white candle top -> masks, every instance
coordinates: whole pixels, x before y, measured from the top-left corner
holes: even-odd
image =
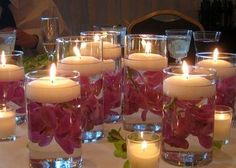
[[[166,78],[163,82],[163,93],[168,96],[173,97],[180,99],[187,100],[197,100],[201,98],[207,98],[211,97],[215,95],[215,89],[216,91],[215,85],[212,85],[210,80],[207,79],[203,77],[190,75],[189,75],[187,79],[185,76],[181,75],[175,75],[177,76],[173,76]]]
[[[207,59],[205,60],[200,61],[195,65],[202,67],[208,68],[212,68],[216,70],[217,74],[218,77],[221,78],[230,77],[236,75],[236,69],[233,64],[227,61],[218,59],[219,60]]]
[[[76,65],[85,64],[89,64],[98,63],[99,61],[99,60],[91,56],[70,56],[68,57],[67,57],[61,60],[61,63],[72,64],[78,64]]]
[[[138,70],[148,70],[152,71],[161,70],[166,67],[167,67],[168,62],[167,58],[162,56],[158,54],[148,53],[133,53],[128,56],[128,59],[125,59],[125,65],[130,67],[131,68]]]
[[[60,103],[67,102],[80,97],[80,87],[76,82],[64,77],[55,77],[54,81],[52,82],[49,77],[43,77],[30,82],[26,85],[26,97],[31,100],[34,101],[42,103]]]
[[[14,81],[23,80],[24,78],[24,71],[23,67],[17,66],[18,65],[9,64],[1,65],[0,63],[0,81]]]

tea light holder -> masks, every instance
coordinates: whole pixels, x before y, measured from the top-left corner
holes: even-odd
[[[158,168],[159,166],[160,149],[161,143],[160,136],[157,134],[152,132],[146,131],[144,132],[134,132],[127,136],[127,149],[128,159],[130,164],[130,168],[147,168],[145,167],[152,168]]]
[[[231,107],[222,105],[216,105],[215,111],[215,115],[214,120],[215,120],[214,127],[214,140],[217,141],[222,141],[224,145],[229,143],[230,135],[230,131],[232,118],[233,110]]]
[[[15,118],[16,114],[14,110],[10,109],[11,108],[2,107],[0,110],[0,141],[14,141],[16,138],[15,131],[16,133],[16,123]]]

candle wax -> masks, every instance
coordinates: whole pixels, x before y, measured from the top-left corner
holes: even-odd
[[[128,59],[125,59],[125,65],[133,69],[138,70],[145,70],[154,71],[161,70],[166,67],[167,67],[167,58],[157,54],[147,53],[134,53],[129,55]]]
[[[214,130],[214,139],[217,140],[225,140],[229,138],[231,123],[231,114],[227,113],[215,113],[215,117]]]
[[[220,78],[224,78],[232,76],[236,74],[236,69],[233,65],[233,64],[227,61],[223,60],[218,60],[214,61],[213,59],[207,59],[205,60],[199,61],[197,64],[197,66],[208,68],[212,68],[216,70],[217,74],[218,77]]]
[[[0,110],[0,138],[6,138],[10,136],[15,135],[16,124],[15,117],[15,112],[11,111],[8,111]]]
[[[30,82],[26,85],[26,97],[31,100],[34,101],[42,103],[60,103],[67,102],[80,97],[80,87],[76,82],[64,77],[55,77],[54,82],[50,81],[50,77],[43,77]]]
[[[167,96],[185,100],[197,100],[201,98],[207,98],[211,97],[215,95],[215,85],[212,85],[210,80],[207,79],[199,76],[195,76],[189,75],[189,77],[187,79],[186,77],[182,75],[177,75],[179,76],[173,76],[166,78],[163,82],[163,93]]]
[[[0,66],[0,81],[16,81],[23,80],[24,78],[24,71],[23,67],[20,67],[16,65],[10,64],[5,64],[4,67],[1,63]]]

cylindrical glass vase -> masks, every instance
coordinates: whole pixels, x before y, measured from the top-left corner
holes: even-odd
[[[81,109],[83,116],[83,142],[92,142],[98,140],[104,136],[103,126],[104,120],[103,101],[103,87],[102,64],[102,43],[101,38],[94,36],[73,36],[69,37],[62,37],[57,40],[58,69],[63,70],[75,70],[80,72],[81,86]]]
[[[124,78],[123,87],[124,91],[123,108],[123,129],[130,131],[155,131],[157,132],[161,130],[162,120],[162,100],[163,102],[162,90],[163,68],[167,67],[166,46],[166,36],[152,35],[142,35],[135,34],[131,35],[127,35],[127,39],[126,52],[124,60]]]
[[[205,52],[197,53],[196,56],[196,66],[210,68],[212,68],[216,70],[217,77],[216,102],[217,105],[225,105],[231,107],[233,110],[233,120],[236,120],[236,68],[236,53],[227,53],[217,52],[217,50],[213,51],[215,52]]]
[[[25,122],[26,116],[25,118],[26,113],[25,106],[24,85],[24,69],[22,60],[23,58],[23,52],[21,51],[14,51],[11,53],[5,53],[3,50],[0,54],[1,55],[0,74],[0,106],[3,107],[11,108],[12,110],[16,111],[16,120],[17,124],[21,124],[21,123]]]
[[[81,147],[82,131],[82,121],[80,97],[80,77],[78,72],[58,71],[57,70],[56,77],[49,76],[49,72],[41,70],[42,71],[33,71],[26,74],[25,92],[26,96],[28,120],[29,158],[30,156],[30,167],[38,167],[42,168],[46,165],[51,165],[48,167],[82,167]]]
[[[203,165],[211,162],[212,158],[213,131],[214,125],[215,92],[216,88],[215,79],[215,70],[193,67],[194,66],[189,67],[189,74],[183,74],[181,67],[173,67],[175,66],[163,69],[165,76],[163,82],[163,92],[164,96],[163,109],[163,128],[162,132],[163,136],[162,149],[162,156],[164,160],[172,164],[181,166],[186,165],[186,166]]]
[[[122,82],[122,71],[121,62],[123,46],[121,42],[121,36],[120,32],[114,31],[87,31],[85,32],[81,32],[82,35],[93,35],[101,37],[103,42],[103,63],[104,95],[104,120],[106,123],[117,122],[121,117],[121,100],[122,90],[121,86]]]

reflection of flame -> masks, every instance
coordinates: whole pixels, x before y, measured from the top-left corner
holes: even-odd
[[[213,52],[213,61],[216,62],[217,62],[218,58],[219,52],[217,48],[215,48]]]
[[[98,34],[95,34],[94,39],[95,42],[99,41],[100,38]]]
[[[2,67],[5,67],[6,63],[6,61],[5,52],[3,50],[1,56],[1,61]]]
[[[81,56],[79,48],[78,49],[77,45],[73,47],[73,51],[78,58],[82,57]]]
[[[50,79],[51,83],[53,83],[55,79],[56,75],[56,67],[55,63],[52,63],[50,69]]]
[[[87,48],[86,47],[87,44],[84,42],[82,42],[81,45],[81,49]]]
[[[147,142],[145,141],[143,141],[141,145],[141,148],[143,151],[146,150],[147,146]]]
[[[145,48],[145,53],[147,54],[151,53],[151,42],[148,41],[147,43],[146,41],[142,39],[141,43],[143,48]]]
[[[187,79],[188,79],[189,75],[188,63],[187,65],[186,61],[183,61],[182,69],[184,77]]]
[[[146,41],[142,39],[141,43],[143,48],[145,48],[146,44]]]

